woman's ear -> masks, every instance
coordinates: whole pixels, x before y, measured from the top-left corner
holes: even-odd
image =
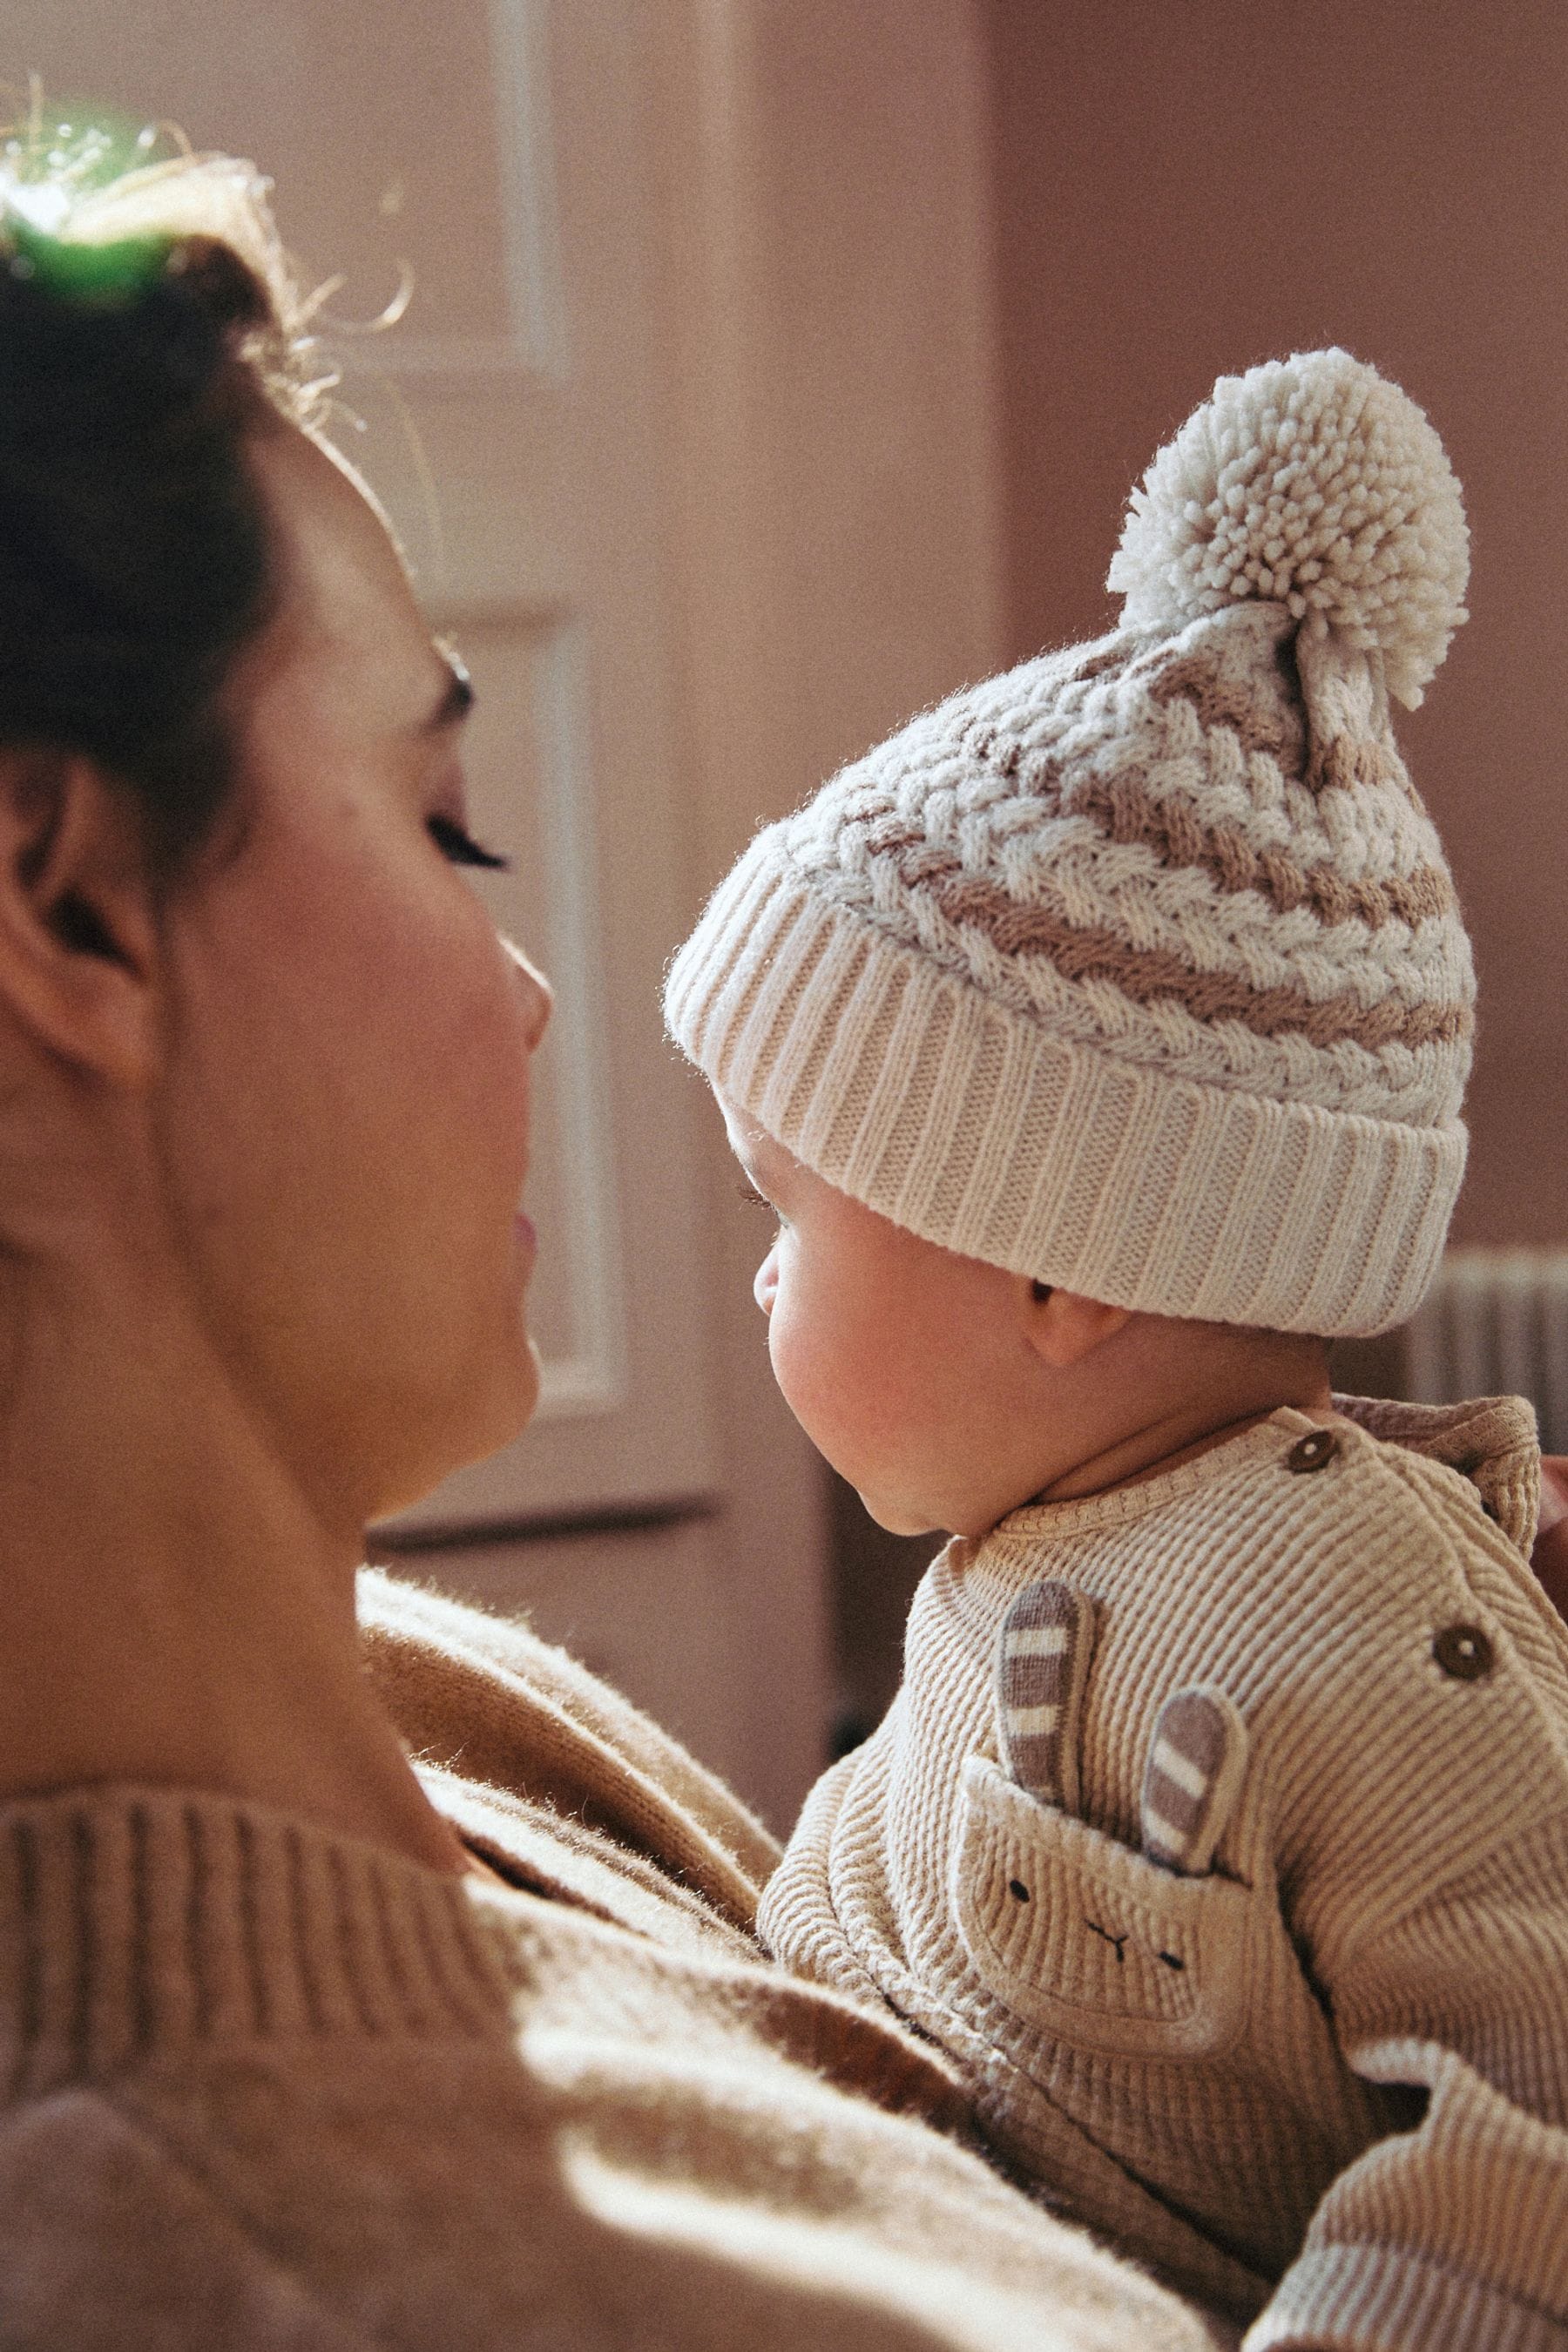
[[[1030,1346],[1055,1370],[1069,1370],[1125,1326],[1132,1318],[1132,1310],[1107,1305],[1062,1288],[1036,1282],[1029,1285],[1026,1310],[1026,1328]]]
[[[157,935],[142,823],[132,795],[80,754],[44,748],[0,747],[0,1010],[44,1047],[74,1066],[113,1085],[140,1089],[151,1074],[157,1038],[153,986]]]

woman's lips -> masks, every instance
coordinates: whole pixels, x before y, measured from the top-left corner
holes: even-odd
[[[538,1244],[537,1232],[531,1219],[521,1210],[515,1213],[514,1223],[516,1233],[524,1244],[531,1257],[536,1253]]]

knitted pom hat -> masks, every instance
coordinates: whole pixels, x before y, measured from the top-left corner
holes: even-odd
[[[1405,1318],[1427,1287],[1461,1179],[1474,988],[1469,948],[1437,835],[1406,775],[1389,729],[1389,698],[1414,707],[1464,614],[1468,541],[1457,480],[1424,414],[1371,368],[1333,349],[1227,377],[1153,462],[1135,496],[1108,583],[1126,598],[1116,631],[956,695],[834,778],[801,812],[764,831],[715,895],[669,973],[665,1007],[671,1034],[721,1093],[829,1182],[935,1244],[1103,1300],[1156,1313],[1327,1334],[1373,1333]]]

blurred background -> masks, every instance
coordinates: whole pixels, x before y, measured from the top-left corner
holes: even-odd
[[[1466,489],[1474,537],[1471,619],[1403,742],[1447,840],[1477,945],[1483,989],[1470,1162],[1450,1276],[1423,1329],[1350,1360],[1345,1380],[1415,1390],[1527,1385],[1550,1416],[1568,1413],[1568,1158],[1563,1089],[1568,940],[1562,917],[1568,389],[1568,13],[1558,0],[5,0],[6,75],[40,74],[51,113],[173,119],[195,144],[251,154],[276,180],[283,231],[310,275],[340,278],[322,316],[340,384],[339,436],[390,504],[433,615],[468,655],[481,693],[471,778],[481,826],[517,857],[495,901],[559,985],[534,1181],[547,1412],[522,1444],[458,1479],[377,1541],[405,1570],[531,1616],[668,1721],[782,1826],[828,1750],[870,1725],[894,1687],[902,1609],[931,1546],[883,1538],[815,1461],[772,1391],[749,1276],[766,1234],[739,1203],[710,1107],[660,1040],[658,974],[705,895],[752,832],[921,705],[1005,663],[1110,625],[1103,579],[1130,486],[1216,373],[1337,341],[1401,381],[1438,425]],[[384,335],[356,332],[408,281],[408,316]]]

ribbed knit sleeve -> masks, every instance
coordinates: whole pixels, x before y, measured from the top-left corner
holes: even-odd
[[[1464,1875],[1436,1888],[1393,1921],[1381,1918],[1340,1958],[1330,1988],[1338,2042],[1351,2069],[1368,2082],[1427,2091],[1427,2114],[1415,2128],[1384,2137],[1338,2178],[1319,2205],[1300,2256],[1247,2341],[1247,2352],[1302,2347],[1424,2352],[1436,2344],[1510,2352],[1562,2352],[1568,2336],[1568,1811],[1505,1842]],[[1446,1792],[1439,1778],[1431,1802],[1440,1811]]]
[[[1431,2045],[1449,2051],[1526,2115],[1559,2129],[1568,2125],[1568,1811],[1498,1843],[1494,1851],[1393,1919],[1379,1919],[1337,1960],[1330,1984],[1337,2040],[1356,2072],[1384,2080],[1364,2053],[1383,2053],[1392,2045]]]
[[[1429,2111],[1418,2130],[1385,2137],[1338,2178],[1314,2216],[1301,2253],[1245,2341],[1245,2352],[1561,2352],[1568,2338],[1568,2135],[1526,2115],[1459,2059],[1436,2044],[1385,2042],[1360,2045],[1355,2062],[1369,2076],[1429,2086]]]

